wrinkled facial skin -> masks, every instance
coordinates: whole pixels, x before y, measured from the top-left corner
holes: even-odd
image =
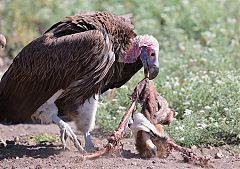
[[[151,80],[155,78],[158,75],[159,71],[158,55],[158,51],[154,50],[155,49],[151,46],[142,46],[141,49],[140,58],[143,64],[145,77],[147,77]]]

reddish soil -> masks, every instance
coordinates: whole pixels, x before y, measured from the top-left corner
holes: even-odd
[[[2,143],[0,146],[0,168],[25,168],[29,169],[38,168],[84,168],[88,169],[97,168],[129,168],[133,169],[138,168],[144,168],[148,169],[157,168],[170,169],[179,168],[203,168],[201,166],[183,162],[183,159],[180,153],[173,151],[170,156],[164,159],[150,158],[152,159],[141,159],[135,149],[133,138],[125,138],[122,140],[123,146],[123,150],[114,156],[104,156],[95,160],[87,161],[81,161],[79,157],[79,152],[75,149],[70,141],[68,142],[69,150],[62,150],[60,141],[39,143],[29,140],[29,136],[36,136],[44,134],[52,135],[54,136],[59,135],[59,130],[57,126],[53,124],[49,125],[29,124],[7,125],[0,124],[0,140],[8,141],[5,147]],[[221,169],[240,168],[240,151],[229,146],[223,147],[197,148],[192,151],[201,156],[206,156],[210,157],[209,167]],[[99,147],[101,147],[107,143],[107,136],[96,130],[93,132],[94,138],[94,143]],[[79,139],[83,140],[83,136],[79,135]],[[75,128],[73,123],[69,124]]]

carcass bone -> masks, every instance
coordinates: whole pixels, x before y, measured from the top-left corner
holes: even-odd
[[[90,160],[95,159],[99,157],[109,153],[118,147],[121,138],[123,137],[124,133],[124,129],[131,115],[132,115],[135,108],[138,102],[139,96],[139,95],[143,94],[140,92],[144,91],[143,89],[143,85],[139,85],[145,80],[142,80],[135,88],[133,93],[131,96],[131,100],[132,102],[130,106],[127,111],[122,118],[120,123],[118,127],[108,140],[107,146],[106,144],[103,149],[93,153],[89,153],[83,154],[80,155],[80,159],[85,160]]]
[[[81,154],[80,157],[81,160],[90,160],[95,159],[101,156],[105,155],[109,153],[114,152],[119,145],[120,144],[120,140],[123,136],[124,132],[124,128],[126,125],[130,116],[131,116],[138,102],[142,102],[144,100],[139,98],[141,97],[147,97],[146,93],[147,82],[148,84],[150,79],[146,78],[139,82],[138,84],[134,90],[133,94],[131,96],[132,103],[131,104],[127,111],[122,118],[120,123],[118,127],[108,140],[108,144],[103,147],[105,148],[94,153],[88,154]],[[164,140],[171,148],[182,153],[185,160],[189,161],[193,161],[193,162],[202,166],[206,166],[208,163],[209,159],[205,158],[199,157],[195,154],[189,149],[178,145],[169,137],[165,135],[156,134],[157,139],[159,139]],[[152,92],[156,92],[154,88],[153,90],[150,90],[150,94]]]
[[[124,127],[125,127],[128,120],[132,114],[134,110],[137,103],[137,99],[134,99],[134,100],[127,111],[122,118],[122,119],[118,127],[115,131],[110,137],[108,140],[108,141],[107,145],[105,145],[103,150],[100,150],[94,153],[89,153],[80,155],[80,158],[83,160],[90,160],[95,159],[106,154],[112,152],[110,151],[114,151],[115,148],[119,146],[120,140],[123,136],[124,132]]]

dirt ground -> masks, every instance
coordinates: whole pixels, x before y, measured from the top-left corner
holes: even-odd
[[[37,136],[43,134],[54,135],[59,135],[59,130],[57,126],[53,124],[49,125],[31,124],[5,125],[0,124],[0,139],[7,141],[7,146],[0,144],[0,168],[10,169],[17,168],[37,169],[46,168],[81,168],[85,169],[106,168],[129,168],[133,169],[142,168],[149,169],[158,168],[169,169],[198,168],[202,168],[196,165],[183,162],[183,159],[180,153],[173,151],[170,156],[164,159],[150,158],[152,159],[141,159],[135,149],[134,144],[134,140],[131,138],[124,138],[122,142],[124,144],[123,149],[120,155],[112,156],[104,156],[95,160],[87,161],[81,161],[79,157],[79,152],[75,149],[70,141],[68,143],[69,150],[63,150],[59,141],[56,141],[52,143],[48,142],[42,143],[37,143],[33,141],[29,141],[30,136]],[[223,147],[214,147],[193,149],[199,156],[204,155],[210,157],[209,167],[223,169],[229,168],[234,169],[240,168],[240,152],[229,146]],[[107,135],[103,134],[97,130],[93,131],[94,138],[94,142],[98,147],[102,147],[107,141]],[[69,124],[74,128],[75,128],[74,122]],[[78,135],[81,140],[83,140],[83,136]]]

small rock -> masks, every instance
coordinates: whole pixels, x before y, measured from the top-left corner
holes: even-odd
[[[195,145],[191,146],[191,149],[197,149],[197,147],[198,146]]]
[[[14,159],[18,160],[20,158],[18,156]]]
[[[210,155],[206,155],[206,157],[205,155],[206,159],[210,159],[214,158]]]
[[[131,162],[130,165],[132,165],[136,166],[138,164],[135,162]]]
[[[19,137],[15,137],[14,140],[15,142],[19,142],[20,138],[19,140]]]
[[[155,164],[157,162],[153,160],[152,163]]]
[[[50,155],[49,157],[50,159],[54,159],[54,156]]]
[[[207,148],[211,150],[214,148],[210,145],[207,145],[206,149]]]
[[[128,159],[123,158],[119,160],[123,161],[126,161]]]
[[[224,157],[224,156],[220,150],[219,152],[215,154],[215,159],[220,159]]]
[[[39,165],[38,165],[34,168],[37,169],[41,169],[43,168]]]

